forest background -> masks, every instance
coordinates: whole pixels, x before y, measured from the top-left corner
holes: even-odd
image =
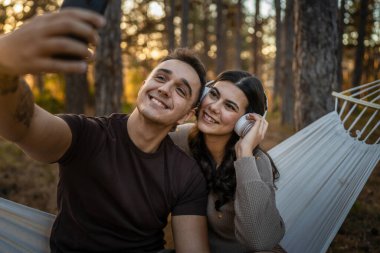
[[[101,32],[101,43],[96,50],[96,60],[90,64],[88,73],[82,75],[50,74],[29,75],[25,77],[32,88],[38,104],[53,113],[83,113],[89,115],[106,115],[113,112],[130,112],[134,105],[137,93],[145,77],[161,58],[177,47],[189,47],[196,51],[208,69],[208,80],[213,78],[224,69],[243,69],[255,74],[262,80],[269,98],[270,113],[268,118],[270,126],[264,146],[269,149],[296,131],[304,127],[333,109],[332,91],[340,91],[379,79],[380,73],[380,2],[375,0],[203,0],[183,1],[167,0],[152,1],[138,0],[110,0],[106,14],[107,24]],[[52,213],[56,212],[56,195],[57,172],[56,165],[47,166],[32,161],[10,143],[0,139],[0,196]],[[331,246],[328,252],[380,252],[380,206],[375,199],[379,199],[380,170],[377,166]],[[58,10],[62,1],[44,0],[29,1],[25,0],[0,0],[0,34],[11,32],[35,15]],[[167,239],[169,247],[172,242],[168,231]]]

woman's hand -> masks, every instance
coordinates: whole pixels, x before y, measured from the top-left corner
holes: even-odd
[[[261,116],[255,113],[250,113],[250,114],[246,116],[248,120],[254,120],[255,122],[254,126],[252,127],[248,133],[235,144],[235,150],[237,158],[252,156],[252,152],[256,146],[258,146],[264,138],[268,127],[268,122]]]
[[[0,37],[0,74],[17,75],[21,75],[29,73],[52,72],[77,72],[81,73],[86,71],[86,59],[91,58],[92,54],[88,49],[86,44],[68,37],[71,36],[76,36],[92,44],[96,45],[99,40],[97,30],[104,25],[105,21],[103,17],[93,12],[80,9],[68,8],[59,12],[46,14],[32,18],[17,30],[13,32]],[[69,54],[75,56],[83,60],[64,60],[54,57],[60,54]]]

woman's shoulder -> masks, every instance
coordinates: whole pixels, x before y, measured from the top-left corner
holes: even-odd
[[[193,123],[188,123],[180,125],[177,126],[175,131],[169,133],[170,138],[172,139],[174,143],[187,153],[189,153],[188,138],[189,133],[192,128],[193,128],[195,124]]]
[[[183,124],[177,126],[176,130],[173,132],[189,132],[191,128],[192,129],[195,125],[195,123],[191,122]]]
[[[169,131],[169,135],[172,139],[179,138],[187,137],[188,136],[190,131],[194,126],[196,124],[192,123],[186,123],[184,124],[178,125],[174,131],[170,132]]]

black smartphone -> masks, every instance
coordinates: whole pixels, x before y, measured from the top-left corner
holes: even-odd
[[[61,9],[64,8],[70,7],[81,8],[94,11],[102,15],[103,15],[105,11],[107,6],[108,0],[64,0],[61,6]]]
[[[64,0],[62,4],[60,9],[69,8],[80,8],[93,11],[98,13],[102,15],[104,15],[107,6],[108,0]],[[65,55],[61,54],[54,57],[66,60],[80,60],[80,58],[75,56],[65,54]],[[80,41],[87,45],[88,41],[80,37],[72,35],[69,36],[69,37]]]

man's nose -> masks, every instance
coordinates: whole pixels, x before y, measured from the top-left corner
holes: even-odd
[[[167,82],[160,86],[158,89],[159,94],[163,95],[164,96],[169,97],[171,93],[172,86],[173,86],[171,81]]]

